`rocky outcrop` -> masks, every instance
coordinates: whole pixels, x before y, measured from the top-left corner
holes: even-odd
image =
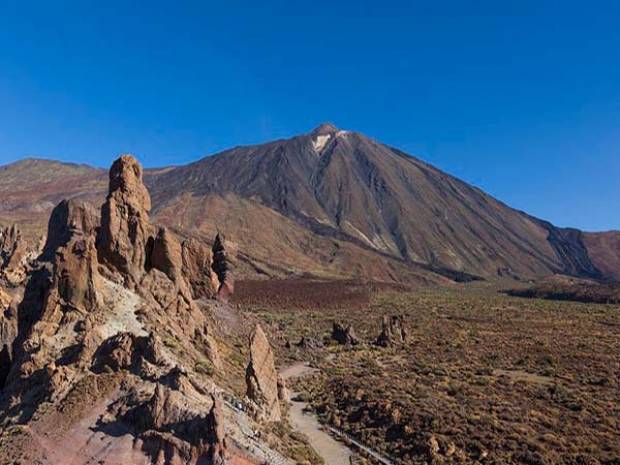
[[[194,239],[189,239],[182,242],[181,246],[182,252],[182,269],[190,285],[194,299],[205,298],[211,298],[215,296],[219,288],[219,280],[216,274],[211,268],[213,261],[212,251],[201,243]]]
[[[226,242],[224,237],[221,233],[217,233],[212,249],[213,255],[213,263],[212,268],[218,278],[219,284],[217,295],[218,299],[222,301],[227,302],[230,297],[234,292],[234,280],[231,269],[230,262],[226,248]]]
[[[70,200],[64,200],[52,211],[48,231],[48,237],[43,253],[43,257],[48,257],[54,264],[55,289],[58,293],[58,298],[62,300],[62,304],[85,312],[97,306],[98,270],[98,264],[94,233],[96,222],[94,210],[90,205]]]
[[[350,324],[346,326],[338,322],[333,322],[332,329],[331,338],[339,344],[342,345],[356,345],[360,343],[360,341],[356,334],[352,325]]]
[[[246,395],[252,414],[257,420],[266,422],[279,421],[281,418],[281,413],[279,401],[278,376],[275,366],[273,353],[270,345],[264,332],[259,324],[257,324],[250,338],[250,359],[246,371]]]
[[[98,290],[100,286],[93,228],[94,222],[90,214],[92,210],[88,205],[73,201],[63,201],[52,212],[47,243],[42,256],[41,267],[30,277],[22,300],[10,313],[14,331],[9,351],[12,355],[11,365],[4,384],[10,384],[14,393],[14,401],[19,402],[22,395],[32,397],[28,392],[30,388],[40,391],[50,398],[60,395],[59,391],[66,391],[72,387],[67,378],[71,376],[72,369],[64,366],[62,361],[70,355],[77,362],[79,353],[85,348],[84,341],[79,342],[76,330],[80,322],[84,323],[99,307]],[[33,375],[40,377],[37,383],[32,382]]]
[[[181,245],[171,232],[166,228],[160,228],[155,237],[150,243],[148,250],[149,254],[147,258],[147,268],[155,268],[161,271],[168,276],[171,280],[176,282],[182,278],[183,261]]]
[[[146,402],[127,412],[124,420],[131,425],[144,443],[144,448],[158,464],[162,456],[166,457],[165,463],[195,465],[207,464],[212,465],[223,465],[226,461],[227,443],[223,424],[224,420],[220,401],[215,396],[211,396],[212,407],[206,415],[187,402],[186,393],[157,383],[153,394]]]
[[[149,374],[152,372],[148,368],[147,364],[158,365],[165,365],[165,360],[161,344],[153,334],[146,336],[137,336],[131,333],[123,332],[109,338],[100,345],[94,355],[92,365],[92,370],[96,372],[130,370],[142,374]]]
[[[381,332],[375,341],[375,344],[379,346],[386,347],[393,345],[397,345],[406,342],[407,337],[407,333],[404,326],[404,317],[401,315],[386,316],[388,315],[382,317],[382,328]]]
[[[17,333],[17,320],[14,313],[10,307],[12,298],[0,287],[0,390],[3,386],[8,375],[11,363],[11,357],[12,345]]]
[[[142,167],[132,155],[123,155],[113,163],[109,176],[109,193],[101,210],[101,225],[97,241],[97,245],[100,261],[113,268],[136,281],[144,271],[147,259],[147,243],[152,234],[152,228],[149,221],[149,214],[151,207],[151,200],[148,191],[143,183],[143,174]]]
[[[142,168],[132,156],[123,156],[113,164],[110,174],[110,191],[99,217],[96,210],[88,204],[72,200],[62,202],[55,207],[50,217],[46,242],[23,287],[11,288],[11,296],[0,290],[0,428],[53,413],[72,425],[98,403],[105,401],[106,411],[81,436],[130,428],[136,434],[129,457],[137,452],[149,458],[138,463],[177,464],[224,464],[227,452],[220,401],[209,394],[216,390],[212,374],[223,367],[214,333],[214,305],[202,297],[214,297],[220,283],[213,269],[210,249],[190,239],[181,242],[173,232],[164,228],[156,229],[149,222],[150,199],[142,181]],[[252,362],[253,397],[260,402],[260,410],[269,419],[279,419],[278,392],[283,393],[284,385],[278,381],[270,348],[261,330],[263,340],[257,339]],[[219,265],[215,267],[232,289],[223,240],[218,251]],[[16,242],[19,235],[15,229],[3,237],[2,247]],[[270,364],[262,359],[269,356]]]
[[[307,336],[302,336],[299,341],[299,342],[295,344],[298,348],[309,350],[311,351],[320,349],[324,347],[323,341]]]
[[[0,228],[0,277],[14,287],[22,283],[31,269],[35,260],[39,253],[40,249],[40,244],[29,244],[24,240],[20,231],[16,225],[4,228]]]
[[[206,421],[207,430],[206,433],[206,441],[210,446],[210,458],[213,464],[214,465],[223,465],[226,460],[226,452],[227,444],[224,427],[224,419],[222,409],[221,402],[216,396],[212,396],[213,404]]]

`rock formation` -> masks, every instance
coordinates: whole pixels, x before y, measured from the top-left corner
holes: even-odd
[[[142,179],[143,175],[142,168],[138,162],[130,155],[123,155],[113,163],[109,176],[109,193],[101,210],[101,225],[98,236],[97,245],[100,261],[114,268],[125,275],[137,280],[137,276],[143,272],[146,263],[147,243],[152,233],[152,228],[149,222],[149,214],[151,207],[151,199]]]
[[[213,261],[212,251],[201,243],[194,239],[189,239],[182,242],[181,246],[182,250],[182,269],[190,285],[195,300],[203,297],[210,298],[215,296],[219,287],[219,280],[216,274],[211,268]]]
[[[197,407],[187,400],[187,392],[171,389],[161,384],[157,384],[153,394],[148,400],[125,414],[125,420],[134,427],[135,431],[143,442],[142,448],[159,464],[162,457],[165,457],[166,463],[177,464],[197,464],[222,465],[226,463],[227,443],[223,424],[224,420],[220,400],[211,395],[211,407],[207,414],[202,413]]]
[[[31,269],[33,263],[39,252],[39,244],[29,244],[24,240],[20,231],[15,224],[5,228],[0,228],[0,279],[3,279],[11,285],[15,286],[22,283]]]
[[[0,287],[0,390],[3,386],[7,377],[11,362],[11,348],[17,332],[17,322],[13,312],[11,312],[10,306],[12,298]]]
[[[356,335],[352,325],[350,324],[346,326],[338,322],[333,322],[332,329],[331,338],[339,344],[342,345],[356,345],[360,343],[360,341]]]
[[[213,253],[213,263],[212,268],[216,275],[219,281],[219,286],[217,294],[219,300],[227,302],[229,298],[234,292],[234,279],[230,267],[230,262],[225,245],[225,239],[223,235],[219,233],[216,236],[212,249]]]
[[[266,422],[279,421],[281,418],[281,413],[279,401],[278,376],[275,366],[273,352],[265,334],[261,326],[257,324],[250,338],[250,359],[246,371],[246,385],[247,389],[246,394],[251,411],[257,420]]]
[[[407,337],[407,333],[404,327],[404,318],[402,315],[386,316],[388,315],[382,317],[382,330],[374,343],[379,346],[386,347],[393,345],[405,343]]]
[[[59,298],[63,300],[62,304],[84,311],[97,307],[97,292],[99,276],[97,254],[94,235],[96,223],[95,211],[90,205],[70,200],[61,202],[52,212],[50,219],[46,244],[43,253],[43,258],[48,257],[54,264],[54,276],[57,281],[52,288],[57,290]]]
[[[134,432],[137,439],[131,449],[131,457],[139,456],[135,463],[178,464],[224,464],[226,450],[220,402],[210,395],[214,385],[208,371],[199,371],[195,368],[206,363],[218,370],[221,362],[213,329],[214,321],[206,301],[197,302],[194,297],[214,297],[215,282],[209,250],[192,240],[180,242],[172,232],[164,228],[157,229],[149,223],[150,198],[142,182],[142,169],[133,157],[125,155],[114,163],[110,172],[110,192],[101,210],[100,226],[97,211],[88,204],[72,200],[63,201],[54,208],[49,221],[47,239],[39,258],[28,273],[25,287],[13,291],[14,299],[0,289],[0,428],[54,412],[68,422],[65,412],[77,409],[72,415],[82,416],[101,401],[108,405],[106,413],[83,433],[84,437],[118,424]],[[254,346],[250,372],[254,388],[251,392],[267,409],[268,419],[279,419],[278,383],[271,351],[261,330]],[[19,232],[14,228],[2,234],[2,264],[12,263],[19,246]],[[222,261],[214,269],[223,271],[224,282],[230,278]],[[42,463],[49,464],[72,460],[58,457]],[[52,448],[40,453],[53,456],[57,451]],[[219,257],[227,258],[224,250],[219,248]],[[79,447],[87,448],[96,441],[84,443]]]
[[[302,336],[299,341],[299,342],[294,345],[302,349],[313,350],[317,350],[324,347],[323,342],[317,339],[307,336]]]

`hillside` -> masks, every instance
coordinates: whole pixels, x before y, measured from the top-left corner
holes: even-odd
[[[563,229],[513,209],[476,188],[447,174],[420,160],[355,132],[345,131],[325,123],[309,133],[260,145],[237,147],[184,166],[146,172],[145,181],[153,197],[153,218],[183,234],[209,238],[219,229],[238,245],[245,273],[272,276],[307,274],[323,276],[351,276],[393,281],[437,280],[437,274],[466,280],[475,275],[485,278],[534,278],[558,273],[590,278],[618,279],[620,275],[620,232],[586,233],[572,229]],[[42,225],[54,202],[65,197],[85,198],[92,201],[103,199],[105,176],[101,170],[52,162],[27,160],[0,168],[0,181],[7,195],[0,208],[0,222],[19,221],[33,230]]]

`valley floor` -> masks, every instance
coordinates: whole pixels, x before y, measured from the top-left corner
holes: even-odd
[[[282,367],[308,360],[318,371],[292,382],[292,391],[299,391],[324,423],[348,432],[353,438],[402,464],[433,463],[553,464],[564,465],[591,464],[618,465],[620,456],[620,306],[525,299],[507,296],[480,285],[446,289],[421,289],[413,291],[349,282],[337,286],[309,281],[307,293],[297,280],[288,294],[286,281],[279,283],[279,299],[267,300],[254,282],[244,293],[244,282],[239,283],[239,303],[266,323]],[[374,346],[383,315],[403,315],[408,334],[406,343],[385,348]],[[362,343],[355,346],[341,346],[329,341],[333,321],[351,323]]]

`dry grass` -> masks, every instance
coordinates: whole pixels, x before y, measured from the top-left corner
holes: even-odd
[[[322,369],[322,374],[299,383],[296,388],[304,391],[323,420],[344,429],[368,444],[406,464],[422,463],[569,464],[619,464],[620,458],[620,306],[519,299],[484,290],[464,287],[456,291],[432,289],[412,293],[383,290],[370,291],[368,303],[347,306],[341,301],[324,300],[314,307],[306,302],[269,306],[264,303],[248,307],[269,324],[273,339],[280,342],[276,348],[283,364],[290,359],[311,360]],[[322,340],[328,335],[332,320],[351,321],[360,337],[371,342],[379,332],[381,315],[404,313],[410,334],[409,340],[405,346],[381,349],[368,344],[353,349],[330,345],[319,349],[286,348],[281,342],[287,339],[293,341],[303,335]],[[431,436],[437,441],[439,452],[435,455],[429,446]]]

